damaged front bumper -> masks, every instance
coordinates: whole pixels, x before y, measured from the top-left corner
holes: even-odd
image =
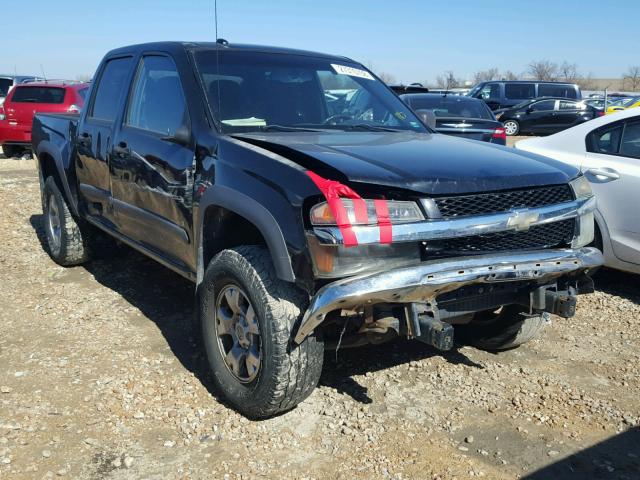
[[[603,264],[603,257],[600,251],[594,248],[585,247],[576,249],[558,249],[496,254],[436,260],[414,266],[339,280],[329,284],[320,289],[312,299],[295,336],[296,343],[301,343],[325,318],[332,311],[382,303],[427,303],[433,301],[439,295],[465,286],[484,283],[513,282],[528,280],[533,280],[540,284],[549,283],[563,276],[571,274],[586,274],[592,269]]]

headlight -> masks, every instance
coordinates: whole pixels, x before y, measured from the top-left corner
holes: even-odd
[[[593,192],[590,184],[588,180],[584,175],[580,175],[580,176],[571,181],[570,185],[577,199],[583,198],[587,198],[593,196]]]
[[[424,220],[424,216],[416,203],[411,201],[386,201],[389,213],[389,218],[392,224],[410,223]],[[336,225],[336,221],[332,212],[327,202],[323,202],[312,207],[310,214],[311,225],[319,226]],[[353,200],[347,199],[340,199],[347,213],[349,220],[352,225],[362,225],[366,223],[358,222],[356,218]],[[367,224],[377,224],[377,219],[376,210],[374,200],[364,200],[367,208],[368,220]]]

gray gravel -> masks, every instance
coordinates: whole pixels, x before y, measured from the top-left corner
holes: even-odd
[[[640,470],[640,410],[639,347],[640,287],[636,276],[604,271],[596,293],[580,298],[577,317],[567,321],[555,317],[541,338],[520,348],[495,355],[463,346],[445,355],[418,343],[403,341],[375,347],[328,354],[320,387],[295,411],[265,421],[251,422],[220,403],[212,392],[206,366],[191,329],[193,291],[190,283],[126,248],[104,253],[105,257],[83,267],[64,269],[54,264],[42,250],[39,239],[41,219],[34,161],[1,159],[0,164],[0,320],[4,328],[0,338],[0,478],[230,478],[363,478],[421,479],[510,478],[637,478]]]

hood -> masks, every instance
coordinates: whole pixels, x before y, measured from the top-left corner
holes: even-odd
[[[492,191],[566,183],[579,173],[575,168],[535,154],[472,140],[457,139],[448,135],[404,132],[287,132],[234,135],[234,138],[245,141],[275,152],[311,170],[336,170],[351,182],[382,185],[427,194],[447,194]]]

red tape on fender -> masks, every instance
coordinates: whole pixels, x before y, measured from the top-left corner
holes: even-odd
[[[392,243],[392,224],[390,220],[389,215],[388,205],[386,200],[379,200],[375,199],[374,202],[380,233],[380,243],[384,244],[388,244]]]
[[[367,224],[368,220],[367,207],[365,202],[357,193],[347,186],[335,181],[326,179],[308,170],[307,174],[322,193],[326,199],[329,207],[336,221],[336,223],[343,237],[344,245],[348,247],[358,245],[357,237],[354,232],[345,207],[340,198],[347,198],[353,200],[356,221],[363,224]]]

